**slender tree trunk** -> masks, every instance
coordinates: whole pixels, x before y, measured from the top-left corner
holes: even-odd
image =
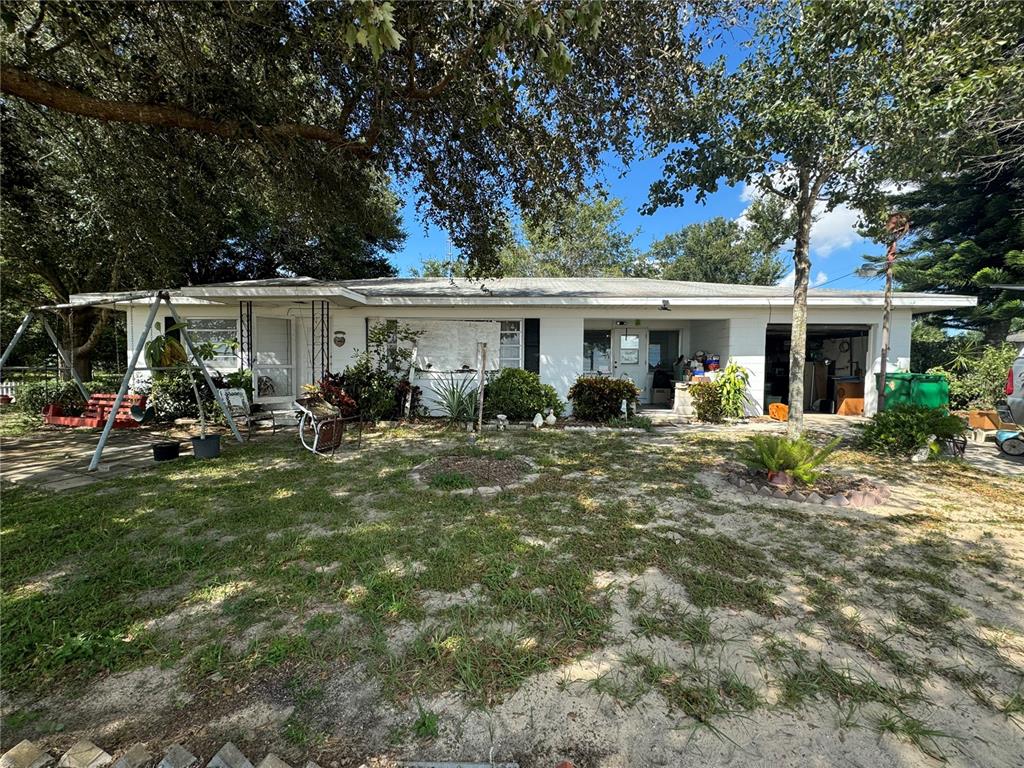
[[[803,427],[804,372],[806,353],[807,315],[807,296],[809,284],[810,265],[809,248],[814,209],[814,198],[808,191],[802,179],[799,199],[796,206],[797,228],[794,251],[794,298],[792,318],[789,398],[788,435],[793,438],[800,437]]]

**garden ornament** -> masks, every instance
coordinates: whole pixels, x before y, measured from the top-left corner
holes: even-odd
[[[508,421],[508,417],[504,414],[496,414],[497,423],[497,427],[498,431],[505,431],[507,427]]]
[[[534,427],[539,430],[543,426],[544,420],[541,414],[537,412],[532,422]]]

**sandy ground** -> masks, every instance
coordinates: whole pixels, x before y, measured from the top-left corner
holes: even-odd
[[[388,702],[361,658],[324,674],[316,719],[330,728],[325,741],[307,745],[282,736],[296,705],[293,695],[273,675],[247,687],[211,684],[198,693],[187,685],[179,668],[148,667],[104,678],[84,691],[58,694],[43,701],[38,740],[59,745],[81,735],[103,744],[176,739],[200,755],[230,737],[255,761],[268,748],[292,758],[310,754],[331,768],[391,757],[425,760],[517,761],[522,766],[545,766],[569,758],[580,768],[670,765],[733,766],[852,766],[877,768],[949,765],[1007,767],[1024,765],[1024,593],[1024,482],[934,469],[888,481],[894,492],[889,504],[868,510],[808,508],[792,503],[751,498],[724,484],[712,465],[698,479],[727,510],[704,513],[700,500],[683,496],[659,501],[656,527],[670,537],[695,529],[779,553],[779,543],[855,574],[826,621],[804,581],[792,578],[792,565],[779,559],[785,587],[773,597],[778,613],[694,605],[686,586],[661,570],[593,572],[594,587],[609,595],[612,625],[602,647],[561,666],[529,677],[517,691],[488,707],[470,705],[455,691],[397,703]],[[844,694],[811,696],[795,704],[785,702],[784,679],[798,659],[846,672],[852,680],[920,693],[902,712],[927,728],[918,740],[878,727],[894,710],[874,702],[858,703]],[[657,687],[675,680],[640,681],[635,660],[642,657],[717,685],[725,673],[747,686],[760,703],[701,721],[683,712]],[[940,548],[947,562],[948,588],[936,590],[937,597],[951,596],[959,613],[935,632],[908,626],[903,612],[908,595],[886,573],[864,573],[879,555],[890,569],[918,569],[927,547]],[[707,617],[713,639],[705,643],[642,632],[637,620],[657,607],[681,615]],[[871,653],[831,632],[840,616],[928,674],[912,681]],[[458,593],[422,593],[427,615],[482,599],[473,586]],[[422,740],[409,735],[408,727],[421,709],[438,714],[437,737]],[[421,628],[404,622],[389,629],[389,646],[400,651]],[[187,639],[189,624],[209,617],[185,614],[176,629]],[[575,481],[592,491],[608,482],[593,474]],[[674,445],[675,436],[636,437],[655,446]],[[615,486],[608,494],[645,494],[650,488]],[[372,503],[366,503],[366,519],[380,519]],[[48,720],[61,731],[46,734]]]

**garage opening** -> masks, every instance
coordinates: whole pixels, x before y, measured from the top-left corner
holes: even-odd
[[[817,325],[808,325],[806,359],[804,371],[804,412],[833,413],[844,415],[862,415],[864,411],[864,395],[868,353],[868,325]],[[765,354],[766,358],[765,407],[772,403],[789,404],[789,380],[791,327],[787,324],[772,324],[767,327]]]

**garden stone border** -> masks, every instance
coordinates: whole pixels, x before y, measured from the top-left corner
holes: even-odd
[[[448,490],[433,488],[423,479],[421,471],[430,465],[439,456],[435,456],[418,465],[411,470],[409,475],[418,490],[426,490],[450,495],[469,496],[476,494],[482,496],[492,496],[504,491],[519,489],[538,480],[541,476],[539,465],[534,460],[524,456],[517,456],[516,459],[528,465],[532,471],[526,474],[514,482],[503,485],[485,486]]]
[[[784,500],[800,503],[838,507],[847,507],[868,508],[884,504],[891,496],[891,489],[884,484],[872,482],[873,490],[845,490],[825,498],[812,490],[809,494],[795,487],[788,490],[752,482],[748,478],[729,473],[725,475],[726,482],[744,492],[760,498]]]

